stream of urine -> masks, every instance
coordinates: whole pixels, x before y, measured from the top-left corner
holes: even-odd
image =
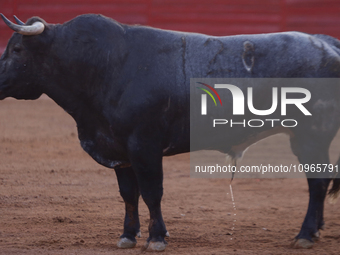
[[[233,232],[235,228],[236,216],[236,207],[234,197],[231,182],[230,184],[230,191],[231,197],[233,208],[234,213],[233,214],[233,222],[231,230],[231,232],[232,230],[231,235],[233,235]],[[231,240],[233,239],[232,237]]]

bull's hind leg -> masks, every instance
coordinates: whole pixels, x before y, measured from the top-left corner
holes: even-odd
[[[295,242],[293,244],[293,248],[311,248],[314,243],[313,241],[319,237],[319,229],[322,229],[324,224],[323,217],[324,201],[326,196],[327,190],[329,184],[331,179],[321,179],[309,178],[308,181],[310,199],[309,200],[309,204],[306,216],[299,233],[295,238]]]
[[[137,242],[135,238],[136,236],[140,236],[140,225],[138,213],[138,202],[140,194],[139,193],[139,189],[136,177],[132,167],[128,167],[126,168],[115,168],[116,173],[119,186],[120,193],[125,203],[125,212],[124,229],[124,233],[120,237],[120,239],[117,244],[119,248],[131,248],[135,247]]]
[[[323,217],[324,202],[329,184],[331,180],[326,173],[313,173],[310,172],[306,173],[309,187],[309,203],[307,213],[299,233],[296,237],[292,247],[297,248],[311,248],[314,243],[312,240],[319,237],[319,229],[322,229],[324,224]],[[329,160],[328,151],[331,140],[329,137],[318,137],[315,135],[311,136],[303,135],[303,137],[298,137],[291,140],[291,143],[293,151],[298,157],[300,163],[309,166],[320,164],[329,164]]]

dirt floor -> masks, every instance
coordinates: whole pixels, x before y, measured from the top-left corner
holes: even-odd
[[[119,196],[117,181],[113,170],[98,165],[82,150],[78,142],[75,121],[46,96],[36,101],[27,102],[8,99],[0,102],[0,254],[139,254],[147,236],[148,214],[146,207],[141,200],[140,210],[142,238],[138,239],[137,248],[130,250],[121,250],[116,247],[116,243],[122,231],[124,210],[123,199]],[[299,230],[306,212],[308,197],[308,187],[305,179],[235,179],[232,184],[236,210],[233,210],[229,187],[230,179],[199,179],[189,178],[189,156],[185,154],[164,159],[165,191],[162,206],[163,214],[170,236],[167,240],[169,244],[164,254],[340,254],[340,201],[334,205],[329,204],[327,199],[325,207],[326,229],[322,231],[320,240],[311,250],[295,250],[290,248],[290,244]],[[283,164],[298,163],[290,151],[287,136],[276,136],[259,143],[248,150],[243,160],[243,164],[253,165],[263,163],[279,162]],[[331,151],[331,158],[333,163],[340,152],[340,136],[338,135]]]

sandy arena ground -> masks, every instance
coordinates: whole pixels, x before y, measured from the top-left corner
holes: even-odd
[[[116,243],[122,231],[124,210],[123,201],[119,194],[117,181],[113,170],[98,165],[80,147],[77,136],[76,125],[72,118],[46,96],[36,101],[16,101],[10,98],[0,102],[0,254],[82,254],[86,255],[99,254],[140,254],[142,245],[147,237],[148,213],[145,205],[141,200],[140,211],[142,238],[138,239],[137,248],[130,250],[121,250],[116,247]],[[295,250],[290,248],[290,244],[299,230],[306,212],[308,200],[308,191],[306,179],[236,179],[232,182],[237,211],[234,213],[229,188],[230,179],[192,179],[189,174],[189,156],[185,154],[164,159],[165,191],[162,206],[164,219],[171,236],[167,240],[169,244],[166,251],[160,254],[340,254],[340,201],[334,205],[329,204],[327,199],[325,210],[326,229],[322,231],[320,241],[310,250]],[[254,165],[264,163],[279,162],[283,164],[298,163],[290,151],[288,138],[282,135],[273,137],[259,143],[248,150],[243,160],[243,164]],[[340,151],[340,136],[338,135],[331,151],[331,160],[335,161]],[[235,219],[235,230],[231,230]]]

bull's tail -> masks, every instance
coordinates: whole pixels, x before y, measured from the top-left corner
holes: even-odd
[[[332,187],[329,191],[330,201],[330,203],[335,203],[337,199],[340,194],[340,174],[337,173],[334,177],[333,179],[333,183]],[[340,156],[337,162],[338,168],[340,165]]]

